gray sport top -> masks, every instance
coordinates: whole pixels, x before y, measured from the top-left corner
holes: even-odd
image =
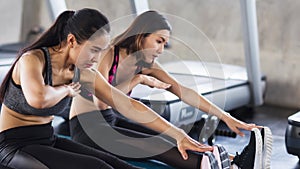
[[[4,98],[4,103],[8,108],[21,114],[30,115],[45,116],[54,115],[58,115],[63,112],[65,108],[68,108],[71,99],[70,97],[66,97],[64,98],[59,102],[55,105],[49,108],[37,109],[29,105],[26,100],[23,92],[21,86],[16,84],[11,77],[9,84],[9,85]],[[50,56],[48,49],[46,47],[42,47],[44,48],[41,48],[44,54],[46,63],[44,79],[45,84],[48,85],[52,86],[52,70]]]

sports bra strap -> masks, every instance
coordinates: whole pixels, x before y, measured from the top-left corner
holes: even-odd
[[[46,72],[44,80],[45,82],[45,84],[52,86],[52,68],[51,63],[50,54],[47,47],[43,47],[41,48],[44,54],[46,63],[45,68],[45,72]]]

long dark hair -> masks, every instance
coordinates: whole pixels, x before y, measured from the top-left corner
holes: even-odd
[[[143,13],[136,17],[136,18],[129,27],[129,28],[112,40],[112,45],[117,46],[121,48],[125,48],[127,53],[127,54],[131,54],[141,50],[141,47],[143,39],[149,35],[159,30],[163,30],[165,29],[171,31],[172,28],[167,20],[164,16],[160,14],[156,11],[151,10]]]
[[[82,9],[77,11],[72,11],[70,10],[62,12],[58,17],[52,26],[47,30],[34,42],[28,46],[20,50],[15,61],[8,72],[3,81],[0,88],[0,101],[2,104],[4,97],[6,89],[7,90],[12,74],[14,68],[16,64],[22,55],[26,52],[34,49],[38,49],[42,47],[51,47],[59,45],[61,48],[61,44],[66,40],[69,33],[73,34],[76,38],[76,42],[80,44],[92,37],[97,31],[110,33],[110,27],[108,19],[101,13],[98,10],[86,8]]]

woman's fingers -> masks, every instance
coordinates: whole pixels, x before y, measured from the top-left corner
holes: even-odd
[[[183,159],[186,160],[188,159],[188,154],[187,156],[186,150],[181,147],[178,147],[179,152],[180,152]]]
[[[214,149],[210,146],[206,145],[203,145],[201,146],[194,147],[193,149],[190,150],[201,152],[211,151]]]
[[[143,75],[143,84],[148,85],[150,87],[154,87],[160,89],[166,89],[170,87],[171,87],[171,85],[163,82],[159,80],[154,77],[146,75]]]
[[[178,145],[178,149],[182,156],[184,160],[188,159],[188,155],[186,151],[188,150],[200,152],[212,151],[213,149],[213,147],[203,144],[200,143],[195,140],[194,140],[191,138],[187,137],[183,139]]]
[[[258,126],[254,124],[245,124],[247,125],[239,126],[234,126],[232,129],[231,127],[232,131],[233,131],[237,134],[243,137],[245,135],[243,132],[242,133],[240,129],[242,129],[250,131],[254,128],[259,128],[259,129],[264,127],[262,126]]]
[[[157,87],[162,89],[166,89],[170,87],[171,87],[171,85],[163,82],[159,82],[162,83]]]
[[[80,88],[82,86],[77,82],[75,83],[73,82],[67,85],[64,86],[67,86],[70,92],[69,93],[69,97],[73,97],[79,94],[81,92]]]
[[[228,127],[234,132],[238,135],[242,136],[246,135],[241,131],[239,130],[242,129],[250,131],[254,128],[263,128],[263,126],[259,126],[253,123],[246,123],[239,120],[231,116],[229,117],[231,118],[229,118],[225,121]]]
[[[75,83],[73,86],[74,91],[75,90],[79,90],[81,86],[79,83]]]
[[[155,87],[161,89],[166,89],[170,87],[171,87],[171,85],[163,82],[157,79],[152,77],[152,79],[151,77],[153,87]]]

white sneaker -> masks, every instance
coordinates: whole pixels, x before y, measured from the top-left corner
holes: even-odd
[[[265,127],[261,129],[262,141],[263,145],[262,150],[262,168],[265,169],[270,169],[271,167],[271,157],[272,153],[273,141],[272,133],[269,127]]]
[[[262,169],[262,137],[259,129],[255,128],[253,128],[251,132],[250,140],[248,145],[245,147],[241,153],[236,155],[231,163],[237,165],[239,168],[244,169]]]

